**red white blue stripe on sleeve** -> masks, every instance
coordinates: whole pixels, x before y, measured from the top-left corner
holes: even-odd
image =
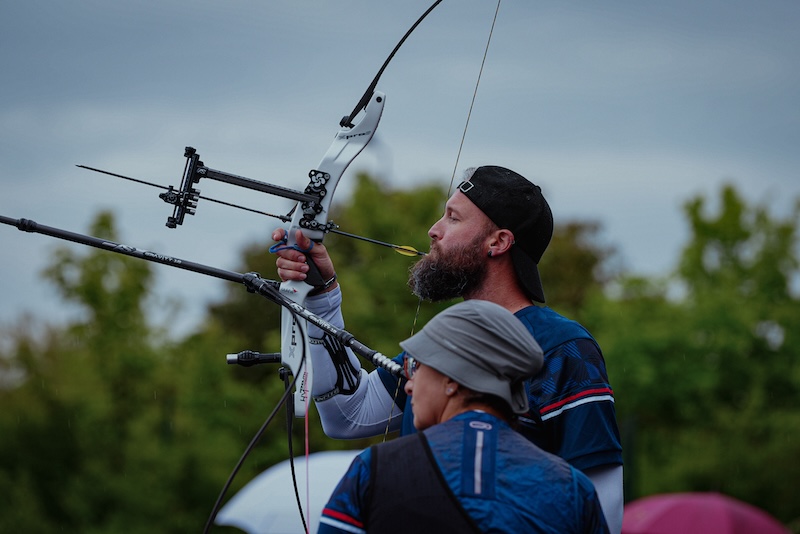
[[[329,508],[324,508],[320,520],[320,525],[319,534],[340,532],[354,534],[367,534],[362,522],[348,515]]]
[[[614,403],[613,391],[608,386],[599,388],[589,389],[556,402],[544,406],[541,410],[541,417],[543,421],[560,415],[564,412],[568,410],[587,403],[609,401]]]

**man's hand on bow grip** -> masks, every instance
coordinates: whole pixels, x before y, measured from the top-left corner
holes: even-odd
[[[311,240],[297,229],[295,236],[298,247],[308,252],[303,252],[293,249],[286,249],[276,252],[277,257],[276,261],[277,273],[281,280],[304,281],[310,268],[306,261],[310,258],[317,267],[324,280],[331,280],[335,275],[335,269],[327,250],[322,243],[314,243],[312,248]],[[272,239],[277,242],[283,240],[285,232],[281,227],[272,232]],[[331,290],[338,284],[334,283],[326,290]]]

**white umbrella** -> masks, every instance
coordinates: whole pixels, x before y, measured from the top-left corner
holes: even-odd
[[[215,520],[216,524],[238,528],[250,534],[303,534],[304,530],[293,487],[289,459],[267,469],[242,488],[219,512]],[[310,532],[316,533],[322,510],[339,481],[360,450],[326,451],[310,454],[307,464],[304,456],[294,458],[295,472],[303,510]]]

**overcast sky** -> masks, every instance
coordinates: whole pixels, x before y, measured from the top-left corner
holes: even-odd
[[[187,144],[196,147],[208,167],[294,188],[305,187],[307,171],[318,164],[344,116],[349,113],[396,42],[429,4],[429,0],[252,1],[170,0],[126,2],[25,0],[0,5],[0,116],[1,214],[84,233],[99,209],[114,209],[122,243],[232,270],[244,245],[267,236],[276,221],[203,202],[197,215],[176,231],[163,226],[171,207],[158,200],[158,190],[78,169],[79,163],[166,185],[179,185]],[[618,248],[630,272],[658,276],[670,272],[688,235],[681,204],[698,194],[715,195],[723,182],[733,183],[750,201],[769,204],[776,215],[786,214],[800,191],[800,4],[796,0],[629,2],[503,0],[458,169],[489,163],[510,167],[542,186],[558,222],[576,218],[601,221],[604,241]],[[448,185],[496,4],[488,0],[445,0],[411,36],[385,72],[378,89],[387,94],[385,112],[372,145],[355,161],[336,193],[343,199],[354,171],[369,170],[398,188],[430,181]],[[62,320],[69,311],[40,279],[54,248],[67,243],[2,225],[0,322],[8,323],[27,311],[47,320]],[[226,282],[157,265],[160,294],[186,299],[179,324],[190,325],[207,300],[220,296]],[[269,211],[288,212],[291,202],[212,182],[199,184],[203,194]]]

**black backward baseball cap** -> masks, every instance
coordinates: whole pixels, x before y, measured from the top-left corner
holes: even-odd
[[[552,237],[553,231],[553,218],[550,208],[539,187],[514,171],[498,166],[483,166],[477,168],[471,176],[459,185],[458,189],[499,227],[510,230],[514,235],[514,245],[511,250],[511,255],[517,276],[526,292],[535,301],[544,303],[545,299],[538,268],[538,264]]]

